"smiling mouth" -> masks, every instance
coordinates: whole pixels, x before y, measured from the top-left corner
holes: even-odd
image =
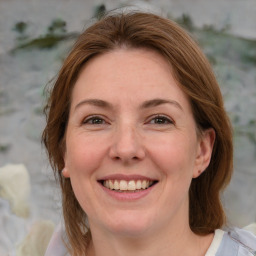
[[[148,189],[149,188],[156,184],[159,181],[145,180],[105,180],[101,180],[100,183],[105,187],[116,192],[126,193],[133,192],[137,192]]]

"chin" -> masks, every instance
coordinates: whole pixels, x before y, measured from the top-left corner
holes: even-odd
[[[119,236],[134,237],[138,237],[142,235],[148,231],[148,227],[140,225],[120,224],[122,225],[118,225],[112,226],[109,228],[110,232],[114,234]]]
[[[152,229],[152,221],[144,216],[141,213],[139,217],[137,214],[130,214],[128,213],[121,216],[120,215],[116,216],[113,219],[113,215],[109,223],[107,223],[108,230],[113,233],[120,235],[127,236],[131,236],[136,237],[134,236],[139,236]]]

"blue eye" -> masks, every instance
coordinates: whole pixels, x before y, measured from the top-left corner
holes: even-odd
[[[99,125],[104,124],[106,123],[104,119],[98,116],[91,116],[93,117],[86,118],[83,122],[83,124],[95,125]]]
[[[173,124],[174,122],[170,119],[164,116],[158,115],[151,119],[149,123],[152,124],[159,124],[157,125],[166,124]]]

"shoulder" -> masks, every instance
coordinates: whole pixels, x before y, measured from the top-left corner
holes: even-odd
[[[242,256],[256,256],[256,235],[251,232],[247,230],[243,229],[235,228],[233,228],[228,231],[224,233],[223,237],[217,252],[215,256],[235,256],[233,255]]]

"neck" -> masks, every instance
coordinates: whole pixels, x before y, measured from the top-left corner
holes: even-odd
[[[193,233],[187,225],[183,225],[177,229],[167,230],[164,228],[152,234],[148,233],[137,236],[131,236],[111,234],[106,235],[105,233],[97,232],[92,232],[92,241],[87,256],[103,256],[107,255],[118,256],[128,256],[132,255],[149,256],[161,255],[162,256],[175,256],[180,255],[195,256],[204,256],[211,243],[213,238],[213,234],[205,236],[199,236]]]

